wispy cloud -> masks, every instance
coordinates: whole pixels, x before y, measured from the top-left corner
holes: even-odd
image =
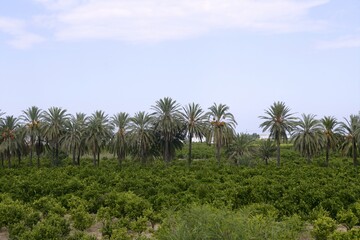
[[[171,39],[178,39],[196,36],[218,29],[241,29],[249,31],[282,32],[307,31],[320,28],[323,23],[311,19],[308,13],[313,8],[325,4],[329,0],[305,0],[301,1],[289,0],[183,0],[150,0],[133,0],[129,1],[121,0],[34,0],[47,8],[51,13],[45,17],[52,17],[54,34],[58,40],[97,39],[112,39],[128,41],[161,41]]]
[[[333,40],[327,41],[323,41],[319,43],[318,43],[317,47],[321,49],[332,49],[351,48],[360,48],[360,34],[356,35],[350,35],[339,38]]]
[[[23,49],[29,48],[30,47],[35,44],[41,43],[45,40],[42,36],[32,33],[26,30],[26,24],[21,20],[10,18],[8,18],[0,17],[0,32],[2,32],[8,35],[10,35],[10,40],[7,41],[8,44],[16,48]]]

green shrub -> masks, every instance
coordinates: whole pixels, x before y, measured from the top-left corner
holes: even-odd
[[[71,220],[72,218],[74,228],[75,228],[79,230],[84,230],[91,226],[92,222],[93,224],[93,219],[92,217],[85,209],[82,205],[79,205],[79,207],[71,211]]]
[[[33,205],[34,208],[40,211],[44,214],[44,216],[48,215],[49,213],[53,213],[63,215],[65,214],[66,210],[60,203],[58,200],[53,197],[49,196],[45,196],[40,198],[39,199],[34,201],[32,205]]]
[[[351,229],[350,231],[344,232],[339,232],[335,231],[334,233],[329,236],[329,240],[351,240],[360,239],[360,229],[356,228],[358,229]]]
[[[19,239],[37,240],[50,239],[63,239],[69,234],[70,230],[70,226],[68,222],[62,217],[58,215],[54,214],[49,214],[46,218],[39,222],[32,228],[18,236]]]
[[[314,221],[314,228],[312,232],[312,234],[315,238],[317,240],[324,240],[328,239],[328,236],[334,232],[336,228],[337,225],[335,221],[331,218],[326,216],[323,216]]]
[[[345,226],[349,229],[350,229],[358,223],[359,221],[356,215],[350,210],[343,210],[339,212],[338,211],[337,217],[337,221],[340,223],[345,224]]]

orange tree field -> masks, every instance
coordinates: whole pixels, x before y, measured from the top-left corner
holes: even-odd
[[[92,167],[89,160],[83,159],[83,166],[70,166],[71,160],[63,160],[63,166],[41,168],[22,166],[0,169],[0,228],[13,239],[126,239],[324,239],[355,239],[360,237],[359,231],[356,227],[360,222],[360,181],[358,169],[353,166],[350,158],[333,156],[330,167],[320,166],[324,159],[315,159],[310,165],[288,146],[284,146],[282,150],[283,165],[277,168],[274,160],[268,165],[256,161],[236,165],[225,161],[220,165],[213,159],[195,160],[190,168],[184,160],[178,159],[168,165],[158,160],[146,165],[125,161],[120,169],[115,159],[104,159],[99,167]],[[346,232],[335,231],[339,224],[346,228]],[[199,152],[194,149],[194,160]],[[207,150],[202,146],[205,156]],[[182,153],[176,154],[181,157]]]

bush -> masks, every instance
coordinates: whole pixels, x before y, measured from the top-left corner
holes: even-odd
[[[331,218],[326,216],[321,216],[323,217],[319,217],[314,223],[314,228],[312,232],[312,234],[315,238],[317,240],[327,240],[329,235],[333,233],[335,230],[337,225],[335,221]]]
[[[92,217],[85,209],[81,204],[79,207],[71,211],[71,220],[72,218],[74,228],[78,229],[79,230],[84,230],[91,226],[92,222],[93,224],[93,219]]]
[[[256,206],[249,207],[250,210],[245,209],[235,212],[225,209],[217,209],[208,205],[198,206],[195,205],[183,211],[173,214],[169,214],[169,217],[165,219],[159,231],[154,234],[159,239],[216,239],[274,239],[281,240],[296,239],[303,228],[303,224],[299,217],[295,216],[288,218],[281,222],[277,222],[273,216],[273,212],[264,210],[261,205],[258,209],[269,216],[254,212],[258,211]]]
[[[356,215],[350,210],[343,210],[339,212],[338,211],[337,218],[338,222],[344,224],[349,229],[350,229],[358,223],[359,221]]]
[[[58,200],[50,196],[44,196],[33,202],[33,207],[38,210],[42,212],[44,216],[48,215],[49,213],[53,213],[63,215],[65,214],[66,210],[60,203]]]

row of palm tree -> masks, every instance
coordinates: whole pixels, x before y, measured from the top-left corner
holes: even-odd
[[[342,122],[337,121],[333,116],[326,116],[319,120],[312,114],[302,114],[300,118],[294,117],[294,113],[286,106],[284,102],[275,102],[269,109],[265,110],[265,115],[259,117],[265,121],[259,126],[265,131],[270,131],[270,138],[275,140],[277,147],[277,165],[280,166],[280,142],[288,140],[288,136],[293,143],[295,150],[299,151],[310,163],[312,158],[323,150],[325,150],[326,159],[324,163],[329,164],[329,153],[333,148],[341,149],[343,153],[350,153],[353,159],[353,163],[356,167],[358,164],[357,155],[359,150],[360,138],[360,113],[357,115],[350,115],[350,118]]]
[[[166,163],[170,162],[175,157],[175,150],[182,147],[185,138],[189,139],[189,146],[188,163],[191,164],[192,156],[192,138],[207,139],[209,143],[214,143],[216,147],[216,154],[218,162],[220,162],[220,152],[224,145],[229,143],[235,134],[236,122],[227,105],[214,103],[206,113],[198,104],[192,103],[182,107],[173,99],[166,97],[157,101],[151,108],[152,112],[148,113],[142,111],[135,113],[133,117],[123,111],[110,117],[104,111],[96,111],[88,117],[83,113],[69,114],[65,108],[52,107],[45,111],[33,106],[25,110],[19,118],[11,116],[1,117],[5,114],[0,111],[0,130],[2,134],[0,140],[0,155],[3,166],[4,158],[8,160],[9,167],[11,167],[11,158],[17,156],[21,161],[21,156],[29,154],[29,164],[33,165],[34,152],[37,156],[37,165],[40,166],[40,157],[45,151],[51,155],[52,166],[60,165],[60,153],[64,152],[71,156],[74,165],[80,165],[80,158],[86,153],[93,155],[93,162],[95,166],[99,165],[101,151],[105,149],[116,155],[120,165],[127,155],[130,154],[144,163],[149,157],[161,155]]]
[[[205,112],[199,104],[191,103],[182,107],[173,99],[166,97],[155,102],[151,109],[151,113],[141,111],[136,113],[131,117],[128,113],[120,112],[111,117],[102,111],[96,111],[88,117],[83,113],[69,114],[66,109],[52,107],[44,111],[35,106],[26,109],[20,117],[6,116],[0,110],[0,155],[3,166],[4,158],[8,160],[9,167],[11,167],[11,158],[18,157],[20,162],[23,155],[29,155],[29,164],[33,166],[33,155],[37,155],[37,165],[40,166],[40,156],[45,152],[51,155],[52,165],[58,165],[60,161],[60,153],[64,152],[71,156],[74,165],[80,165],[80,158],[86,153],[92,154],[94,166],[99,165],[101,152],[105,149],[116,155],[120,166],[127,155],[131,154],[135,158],[145,163],[150,157],[162,155],[165,162],[169,162],[175,157],[175,150],[182,147],[185,139],[188,139],[188,165],[192,160],[192,138],[197,138],[215,146],[215,156],[219,164],[221,157],[221,151],[226,145],[230,158],[239,159],[243,156],[248,155],[255,139],[243,134],[236,134],[235,129],[237,122],[226,104],[214,104]],[[310,162],[315,155],[325,151],[327,166],[329,162],[329,154],[332,149],[339,148],[345,153],[349,152],[353,158],[354,165],[358,165],[357,157],[360,141],[360,115],[352,115],[343,122],[339,122],[333,117],[327,116],[319,120],[313,114],[302,114],[300,118],[295,117],[290,108],[283,102],[274,102],[259,119],[264,120],[260,125],[264,132],[269,132],[269,140],[262,142],[259,146],[260,155],[267,163],[272,154],[274,144],[270,139],[275,142],[277,155],[277,165],[280,166],[280,143],[290,140],[294,143],[294,147]]]

